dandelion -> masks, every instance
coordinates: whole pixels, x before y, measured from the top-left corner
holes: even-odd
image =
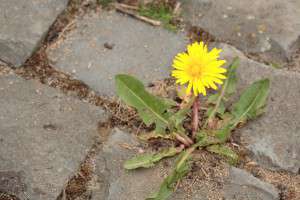
[[[200,105],[199,94],[206,96],[207,92],[206,89],[211,88],[217,90],[218,88],[216,84],[223,84],[223,80],[227,77],[223,74],[226,73],[226,69],[221,67],[227,62],[224,60],[218,60],[221,49],[214,48],[209,52],[207,46],[202,42],[196,42],[187,46],[187,53],[179,53],[175,58],[173,62],[173,67],[175,68],[172,72],[172,76],[176,78],[176,83],[179,83],[181,85],[187,84],[187,88],[186,93],[189,95],[193,89],[193,93],[196,97],[193,104],[192,124],[192,128],[193,138],[196,134],[199,126],[199,117],[198,113]]]
[[[209,51],[206,45],[202,42],[196,42],[187,46],[187,53],[179,53],[175,58],[173,62],[173,67],[175,68],[172,72],[172,76],[176,78],[176,82],[182,85],[187,84],[187,94],[190,94],[192,89],[194,96],[198,96],[200,94],[207,95],[206,88],[211,88],[217,90],[218,88],[216,84],[222,84],[224,79],[226,78],[224,74],[227,69],[220,67],[227,62],[224,60],[218,60],[219,54],[222,50],[215,48]]]

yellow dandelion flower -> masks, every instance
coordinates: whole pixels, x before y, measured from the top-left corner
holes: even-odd
[[[175,68],[172,72],[172,76],[176,78],[176,83],[182,84],[188,84],[187,89],[187,93],[190,94],[192,89],[195,96],[202,94],[206,97],[206,88],[211,88],[217,90],[218,88],[216,84],[221,84],[224,82],[221,80],[226,79],[224,74],[227,70],[221,67],[221,66],[227,62],[224,60],[218,60],[219,54],[222,50],[215,48],[210,51],[209,52],[207,46],[202,42],[196,42],[187,46],[187,53],[183,52],[176,55],[173,62],[173,67]]]

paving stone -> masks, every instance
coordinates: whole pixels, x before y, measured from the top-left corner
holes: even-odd
[[[96,163],[97,168],[98,180],[106,182],[107,189],[103,191],[103,188],[99,187],[93,192],[93,196],[92,200],[104,199],[109,200],[140,200],[144,199],[152,193],[158,189],[159,185],[162,181],[166,171],[161,164],[157,166],[150,169],[142,169],[130,171],[125,170],[123,167],[124,162],[128,159],[136,155],[136,148],[140,148],[140,144],[133,135],[122,131],[118,129],[114,129],[107,140],[104,145],[103,150],[100,154],[98,159]],[[96,192],[102,189],[102,193]],[[125,146],[132,148],[132,150],[130,150]]]
[[[172,60],[177,53],[185,49],[186,42],[183,38],[183,34],[176,34],[161,28],[154,27],[127,16],[122,15],[114,12],[102,12],[101,14],[87,15],[82,19],[76,20],[77,28],[72,31],[62,43],[51,49],[48,49],[48,56],[53,66],[65,72],[70,73],[104,95],[110,96],[114,94],[114,76],[119,73],[127,73],[136,75],[146,83],[150,81],[156,80],[168,77]]]
[[[68,0],[42,0],[44,1],[36,0],[0,0],[0,25],[1,29],[0,34],[0,59],[17,66],[20,66],[31,54],[35,49],[50,26],[54,21],[59,13],[64,9],[67,4]]]
[[[77,169],[91,147],[99,136],[97,129],[98,122],[107,118],[103,110],[97,107],[84,103],[77,99],[65,95],[52,88],[49,88],[35,81],[21,79],[12,74],[7,74],[0,76],[0,154],[0,191],[10,195],[16,195],[20,200],[31,199],[56,199],[68,179]]]
[[[185,20],[194,25],[199,26],[210,32],[218,38],[227,41],[247,53],[257,53],[265,59],[274,64],[277,65],[281,63],[291,56],[292,51],[300,45],[300,1],[296,0],[287,1],[275,0],[271,0],[267,1],[263,0],[250,1],[230,0],[225,1],[219,0],[182,0],[183,4],[183,13]]]
[[[261,200],[279,200],[279,194],[277,189],[272,185],[268,183],[262,181],[257,178],[256,178],[249,173],[243,170],[237,168],[231,167],[229,174],[228,180],[225,184],[224,191],[225,195],[224,196],[226,200]]]
[[[254,157],[260,164],[273,169],[283,169],[297,173],[300,167],[300,111],[300,75],[299,73],[276,69],[248,59],[241,52],[229,45],[222,44],[219,46],[223,49],[222,56],[230,62],[235,56],[239,56],[241,60],[241,64],[238,70],[239,78],[239,91],[241,91],[248,85],[254,81],[263,78],[270,78],[271,82],[270,94],[269,96],[265,114],[256,120],[250,122],[243,128],[239,131],[242,137],[242,142],[246,144],[247,148],[254,154]]]
[[[268,183],[262,181],[252,175],[244,170],[233,167],[226,165],[223,170],[221,174],[214,174],[209,177],[209,181],[203,177],[199,177],[200,180],[193,181],[189,180],[189,186],[184,189],[180,189],[174,193],[170,199],[183,200],[187,199],[192,200],[208,200],[213,199],[236,200],[279,200],[278,190],[272,185]],[[205,168],[204,170],[210,170]]]

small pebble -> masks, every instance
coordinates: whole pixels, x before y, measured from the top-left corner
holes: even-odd
[[[105,44],[104,42],[104,47],[107,49],[112,50],[114,48],[115,44],[106,42]]]
[[[50,131],[57,130],[57,127],[55,125],[51,124],[46,124],[42,126],[44,127],[43,128],[46,130]]]
[[[255,19],[255,16],[251,15],[248,15],[247,18],[248,20],[252,20]]]
[[[139,154],[143,154],[145,152],[142,148],[138,148],[138,152]]]
[[[89,70],[92,66],[92,63],[90,62],[87,67]]]

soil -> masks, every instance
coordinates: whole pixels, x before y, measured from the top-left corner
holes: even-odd
[[[81,15],[88,10],[93,10],[99,12],[99,6],[94,4],[87,0],[83,1],[72,0],[69,4],[67,8],[57,19],[51,27],[47,35],[41,44],[39,49],[29,58],[23,66],[13,70],[19,75],[27,79],[36,79],[43,83],[55,88],[58,88],[64,92],[78,97],[83,100],[95,105],[102,107],[111,114],[111,118],[105,123],[99,125],[99,131],[103,134],[107,136],[108,132],[102,131],[111,127],[118,127],[129,130],[137,134],[143,132],[150,131],[152,127],[146,127],[139,118],[135,110],[124,105],[117,99],[112,99],[100,96],[81,81],[74,79],[69,75],[59,71],[50,65],[45,52],[48,46],[54,45],[62,40],[69,30],[73,28],[72,22],[75,17]],[[194,185],[201,185],[207,188],[209,199],[223,199],[220,192],[224,184],[224,180],[228,175],[228,173],[225,162],[219,157],[204,151],[197,151],[194,155],[192,170],[187,177],[179,183],[178,189],[186,192],[186,199],[189,199],[189,194],[193,194],[191,190]],[[237,136],[230,142],[238,145],[243,160],[239,167],[245,169],[255,176],[265,181],[275,185],[281,192],[281,200],[296,200],[300,195],[300,175],[295,175],[284,171],[276,172],[262,168],[249,158],[246,151],[241,145]],[[93,160],[101,145],[97,143],[90,152],[78,171],[68,182],[57,200],[74,199],[88,194],[87,186],[93,175],[94,171]],[[175,97],[174,86],[174,79],[166,79],[149,85],[149,90],[158,95],[165,97]],[[216,41],[214,36],[198,27],[190,27],[189,36],[192,41],[203,40],[204,36],[206,41],[212,42]],[[155,140],[150,143],[153,149],[158,149],[165,145],[163,141]],[[11,197],[0,192],[0,199],[15,200],[15,197]],[[0,74],[9,73],[10,69],[0,65]],[[296,54],[293,62],[299,62],[299,54]]]

